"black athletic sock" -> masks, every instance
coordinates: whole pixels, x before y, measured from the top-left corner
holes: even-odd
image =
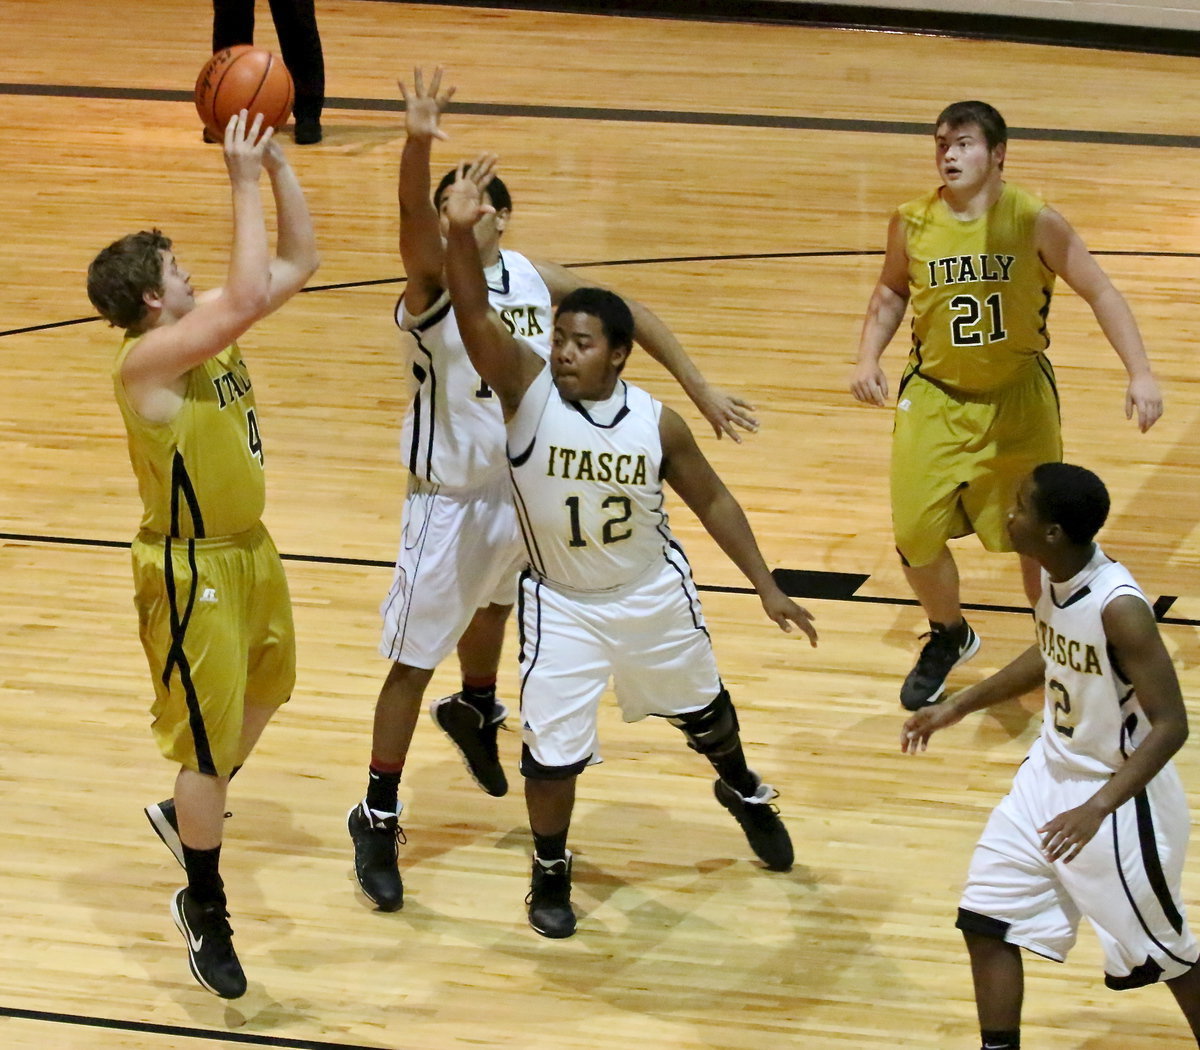
[[[540,835],[535,832],[533,833],[535,852],[536,857],[542,861],[552,861],[566,859],[566,842],[569,828],[564,828],[561,832],[550,835]]]
[[[489,681],[481,679],[463,680],[461,693],[463,700],[477,710],[484,719],[485,724],[491,720],[495,712],[496,702],[496,681],[494,678]]]
[[[982,1045],[981,1050],[1020,1050],[1020,1033],[1017,1029],[1008,1031],[990,1030],[981,1030]]]
[[[394,813],[398,811],[398,787],[401,779],[402,771],[382,771],[373,763],[370,768],[366,797],[367,807],[377,812]]]
[[[965,617],[961,617],[957,624],[950,625],[929,621],[931,630],[944,632],[950,635],[956,644],[961,648],[967,637],[967,625]]]
[[[739,738],[732,749],[722,754],[706,756],[721,779],[744,798],[750,798],[756,793],[760,781],[748,767]]]
[[[194,849],[185,843],[181,843],[184,856],[184,864],[187,875],[189,896],[198,904],[217,903],[224,905],[226,901],[223,885],[223,881],[219,872],[220,846],[205,850]]]

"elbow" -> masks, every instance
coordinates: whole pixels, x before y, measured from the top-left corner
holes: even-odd
[[[304,280],[306,282],[314,276],[319,269],[322,261],[319,253],[314,249],[307,258],[304,268]]]

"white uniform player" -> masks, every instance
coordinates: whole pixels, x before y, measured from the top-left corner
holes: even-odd
[[[611,397],[601,402],[567,402],[557,393],[549,366],[533,381],[508,425],[514,499],[530,562],[521,584],[523,771],[577,772],[599,758],[595,712],[611,677],[625,720],[634,722],[650,714],[670,717],[706,708],[723,690],[688,561],[670,531],[663,503],[660,403],[640,388],[619,380]]]
[[[392,586],[380,609],[384,625],[379,650],[384,657],[416,667],[434,668],[452,651],[477,609],[490,604],[511,605],[515,600],[517,575],[525,559],[511,500],[504,453],[505,429],[498,401],[471,364],[462,343],[448,293],[444,293],[420,316],[409,314],[403,297],[396,306],[396,323],[416,339],[411,368],[416,385],[403,424],[401,448],[411,479],[403,513],[403,531]],[[489,302],[521,341],[547,358],[552,312],[549,290],[531,262],[516,252],[501,250],[499,262],[488,270]]]
[[[1057,815],[1084,804],[1124,763],[1151,729],[1132,686],[1112,657],[1101,617],[1107,604],[1125,594],[1147,599],[1127,570],[1096,547],[1093,557],[1075,577],[1057,584],[1042,572],[1042,591],[1035,610],[1038,642],[1045,666],[1045,709],[1041,733],[1017,773],[1010,792],[992,814],[973,856],[957,922],[960,929],[996,937],[1060,962],[1073,946],[1080,917],[1089,919],[1104,948],[1106,982],[1112,989],[1132,988],[1180,976],[1197,962],[1197,946],[1185,920],[1179,885],[1189,831],[1187,800],[1173,763],[1168,762],[1139,793],[1116,809],[1090,842],[1068,862],[1047,860],[1040,830]]]

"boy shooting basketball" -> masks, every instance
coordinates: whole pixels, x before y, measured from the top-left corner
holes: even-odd
[[[277,309],[303,287],[319,265],[313,228],[301,187],[270,131],[242,111],[225,129],[224,154],[233,196],[234,232],[225,287],[196,296],[166,237],[156,230],[127,235],[97,254],[88,271],[88,296],[104,318],[126,332],[113,367],[114,390],[128,433],[130,456],[145,511],[132,550],[140,633],[155,685],[153,733],[164,756],[179,766],[173,798],[146,808],[151,822],[187,873],[187,886],[172,899],[172,914],[186,940],[192,973],[205,988],[227,999],[242,996],[247,983],[233,946],[219,862],[228,782],[247,758],[272,713],[289,698],[294,682],[294,640],[289,594],[278,553],[260,519],[265,500],[264,456],[254,392],[236,340],[255,322]],[[278,216],[277,253],[270,258],[259,181],[264,167],[270,178]]]

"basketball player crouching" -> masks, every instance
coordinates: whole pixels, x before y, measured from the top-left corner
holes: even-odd
[[[491,210],[482,194],[496,167],[494,156],[461,168],[445,205],[449,226],[445,275],[463,340],[476,370],[498,395],[505,419],[514,499],[531,563],[520,580],[523,746],[521,764],[535,849],[529,905],[529,924],[544,937],[568,937],[577,926],[570,900],[571,854],[565,849],[578,775],[599,757],[595,712],[610,678],[627,721],[654,715],[667,718],[716,769],[715,796],[739,822],[754,852],[772,870],[787,870],[793,862],[793,845],[771,801],[776,792],[746,765],[733,704],[719,677],[688,561],[668,528],[661,481],[669,482],[753,585],[768,616],[787,632],[794,623],[816,643],[811,615],[780,592],[763,560],[744,513],[707,461],[680,416],[619,377],[632,346],[633,319],[627,305],[611,291],[580,288],[563,298],[555,315],[550,363],[513,336],[490,306],[473,226]]]
[[[991,815],[973,857],[958,915],[971,961],[984,1050],[1018,1049],[1023,983],[1021,947],[1060,962],[1073,946],[1080,917],[1087,917],[1101,938],[1108,987],[1126,990],[1165,980],[1200,1043],[1200,972],[1196,942],[1186,923],[1179,890],[1189,825],[1187,800],[1171,759],[1188,737],[1188,724],[1179,684],[1147,599],[1126,569],[1106,556],[1093,539],[1107,516],[1110,498],[1100,478],[1078,466],[1046,462],[1023,481],[1007,522],[1014,549],[1041,564],[1041,592],[1035,607],[1037,642],[992,677],[916,714],[904,723],[901,744],[905,752],[925,751],[930,735],[967,715],[1044,685],[1044,723],[1008,794]]]

